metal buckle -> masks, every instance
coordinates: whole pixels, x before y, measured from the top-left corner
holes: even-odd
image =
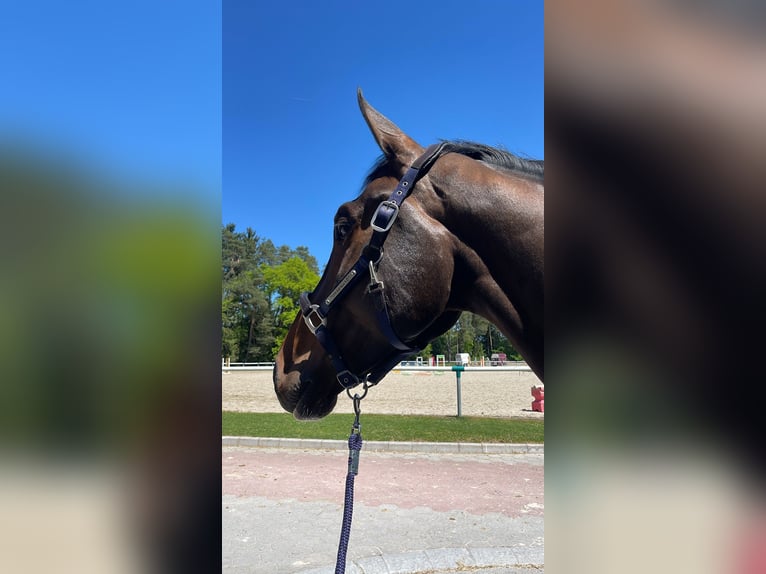
[[[311,332],[311,333],[315,335],[317,330],[322,327],[326,326],[326,318],[321,315],[319,311],[319,305],[315,304],[312,304],[308,313],[304,314],[304,321]],[[312,316],[316,316],[319,320],[318,324],[315,324],[312,320]]]
[[[388,232],[392,226],[398,215],[399,211],[399,205],[395,202],[391,200],[385,200],[379,204],[374,213],[371,222],[372,229],[379,232]],[[381,209],[384,206],[391,207],[394,211],[389,218],[385,225],[381,226],[376,223]]]
[[[339,383],[344,389],[348,390],[359,385],[361,381],[352,373],[348,370],[344,370],[338,373],[336,377]]]
[[[384,289],[384,283],[378,279],[377,275],[375,271],[375,263],[370,260],[369,264],[370,282],[367,287],[367,293],[371,294],[377,291],[380,291]]]

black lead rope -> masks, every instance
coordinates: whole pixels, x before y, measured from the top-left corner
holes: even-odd
[[[348,396],[352,398],[355,413],[355,418],[348,441],[349,447],[348,470],[346,480],[344,507],[338,552],[336,561],[335,574],[345,574],[346,566],[346,556],[349,542],[353,510],[354,484],[355,477],[358,472],[359,457],[362,446],[361,426],[359,421],[361,400],[367,393],[366,385],[363,395],[356,394],[352,397],[347,389]]]
[[[311,295],[303,292],[300,297],[300,307],[305,324],[322,346],[331,359],[338,381],[353,401],[355,417],[349,438],[349,454],[342,526],[336,563],[335,574],[345,574],[347,549],[349,542],[353,508],[354,481],[358,471],[359,457],[362,446],[361,426],[359,422],[361,400],[365,397],[370,386],[376,384],[397,362],[420,349],[402,341],[394,331],[383,294],[384,283],[377,278],[376,269],[383,254],[383,245],[404,201],[411,193],[416,182],[425,175],[433,164],[445,151],[445,142],[428,147],[406,172],[388,199],[379,204],[371,219],[372,237],[354,265],[323,300],[312,301]],[[369,271],[370,281],[366,291],[375,298],[374,305],[379,326],[389,343],[397,351],[391,358],[359,376],[348,369],[342,355],[327,326],[327,317],[331,308],[356,286]],[[364,390],[362,395],[355,394],[351,396],[350,389],[361,384]]]

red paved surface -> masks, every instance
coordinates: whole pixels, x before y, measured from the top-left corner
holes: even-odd
[[[474,514],[500,513],[507,516],[542,516],[544,512],[544,465],[520,462],[511,455],[478,455],[474,457],[439,455],[393,455],[363,451],[356,481],[356,500],[367,506],[394,505],[399,508],[426,507],[436,511],[459,510]],[[224,448],[222,459],[223,493],[241,497],[256,496],[277,500],[324,501],[342,504],[348,453],[316,451],[284,451],[257,449]]]

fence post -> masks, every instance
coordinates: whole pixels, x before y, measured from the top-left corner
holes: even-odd
[[[457,417],[462,417],[462,407],[461,384],[461,374],[465,367],[462,365],[453,365],[452,368],[456,375],[456,381],[457,403]]]

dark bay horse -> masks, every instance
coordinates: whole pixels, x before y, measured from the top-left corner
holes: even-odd
[[[455,323],[462,311],[471,311],[493,322],[520,352],[535,373],[543,379],[544,204],[543,162],[523,159],[501,150],[467,142],[445,142],[425,149],[368,104],[359,91],[358,98],[362,113],[383,155],[367,177],[361,195],[339,207],[334,220],[334,246],[324,273],[314,293],[301,296],[302,312],[296,317],[276,358],[273,383],[281,405],[299,419],[321,418],[333,410],[339,393],[362,382],[377,383],[399,360],[420,350]]]

